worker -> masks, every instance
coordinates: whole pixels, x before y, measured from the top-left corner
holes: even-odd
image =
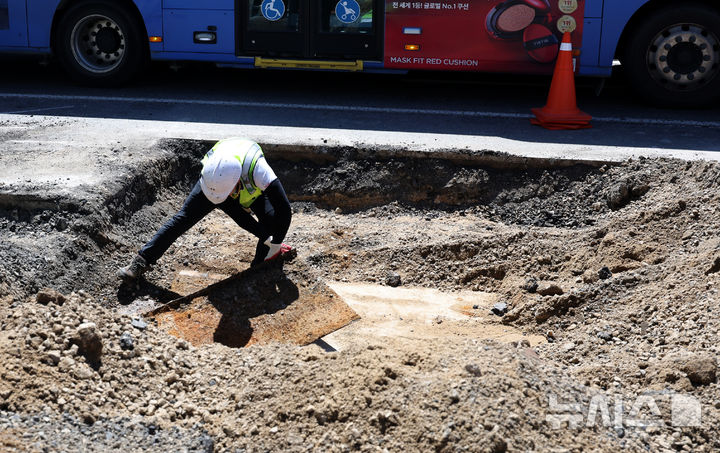
[[[138,278],[164,254],[174,241],[218,206],[239,225],[259,239],[251,266],[275,259],[292,249],[283,242],[291,221],[291,207],[283,186],[266,160],[260,146],[251,140],[240,138],[229,138],[216,143],[202,160],[201,176],[185,201],[181,210],[165,223],[149,242],[142,247],[129,265],[120,269],[117,274],[120,279],[131,280]],[[255,214],[257,221],[251,214]]]

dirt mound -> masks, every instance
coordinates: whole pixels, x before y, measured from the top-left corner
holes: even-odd
[[[91,424],[142,415],[145,424],[157,426],[158,433],[169,433],[173,426],[187,430],[200,425],[217,440],[217,449],[246,448],[253,450],[331,450],[340,446],[364,449],[375,446],[391,450],[406,448],[419,450],[464,448],[503,451],[510,449],[546,449],[563,441],[566,431],[551,429],[541,405],[527,404],[553,394],[584,401],[588,391],[528,349],[490,343],[437,341],[420,351],[407,351],[383,340],[331,354],[287,345],[257,346],[236,350],[214,345],[196,348],[138,320],[119,315],[99,305],[88,295],[71,294],[62,305],[26,303],[0,313],[3,321],[2,358],[5,365],[0,386],[3,411],[64,414]],[[78,346],[79,332],[89,325],[104,347],[98,364],[90,361]],[[583,429],[574,434],[576,445],[593,446],[596,429]],[[619,447],[619,437],[610,429],[605,434]],[[157,433],[159,443],[165,438]]]
[[[368,332],[388,321],[402,326],[411,337],[360,335],[332,354],[315,347],[275,345],[233,349],[217,344],[195,347],[120,313],[126,304],[164,302],[179,295],[178,279],[189,274],[230,275],[248,267],[255,242],[220,213],[213,213],[182,237],[138,285],[123,289],[111,276],[182,202],[188,180],[166,187],[117,217],[101,209],[71,219],[90,226],[60,229],[43,224],[42,211],[3,212],[0,250],[2,310],[0,408],[26,420],[7,429],[32,429],[32,413],[105,424],[135,416],[158,428],[159,442],[172,426],[185,431],[164,440],[171,446],[179,436],[208,432],[218,449],[277,450],[538,450],[717,451],[720,447],[720,387],[718,383],[718,280],[720,273],[719,206],[720,167],[715,163],[641,160],[605,167],[507,169],[447,161],[384,157],[379,161],[347,152],[308,160],[277,157],[273,163],[293,199],[294,219],[287,242],[298,248],[298,260],[328,282],[440,290],[445,301],[471,290],[507,307],[496,314],[483,306],[495,329],[503,323],[520,336],[514,344],[467,339],[478,308],[464,307],[459,312],[471,321],[432,318],[418,330],[398,313],[366,319]],[[48,285],[67,295],[65,302],[49,292],[38,305],[34,293]]]

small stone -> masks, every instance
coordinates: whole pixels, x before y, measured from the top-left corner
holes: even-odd
[[[718,367],[715,357],[708,355],[698,355],[694,354],[674,360],[681,371],[685,373],[693,385],[708,385],[716,381]]]
[[[397,287],[401,285],[401,279],[400,275],[394,272],[389,272],[385,280],[386,285],[387,285],[391,287]]]
[[[610,208],[614,210],[618,209],[624,206],[630,202],[631,196],[631,191],[632,187],[628,181],[622,181],[612,186],[609,191],[607,197],[607,203]]]
[[[601,339],[605,341],[609,341],[612,339],[612,335],[610,332],[604,331],[602,331],[597,333],[597,336]]]
[[[179,377],[178,376],[175,372],[172,372],[165,377],[165,382],[169,384],[171,384],[178,381]]]
[[[64,357],[59,361],[58,365],[58,369],[63,372],[65,372],[69,370],[74,366],[75,362],[72,358],[68,357]]]
[[[119,340],[119,343],[122,350],[133,350],[134,348],[134,344],[132,336],[127,332],[124,332],[121,336]]]
[[[612,277],[612,273],[609,268],[605,266],[598,271],[598,275],[599,279],[604,280],[608,279]]]
[[[73,342],[78,345],[78,352],[86,358],[89,363],[99,363],[103,348],[102,341],[97,331],[97,328],[95,323],[90,322],[81,324],[77,329],[76,334],[73,338]]]
[[[57,366],[59,363],[61,359],[61,355],[60,351],[55,350],[47,353],[45,358],[45,362],[53,366]]]
[[[53,289],[46,288],[37,293],[36,298],[37,303],[44,305],[48,305],[49,303],[53,303],[57,305],[63,305],[66,300],[65,296],[59,292]]]
[[[508,305],[504,302],[500,302],[493,305],[491,312],[495,314],[495,315],[502,316],[506,314],[508,309]]]
[[[86,365],[82,364],[74,370],[74,376],[79,379],[90,379],[94,377],[94,374],[92,370]]]
[[[538,283],[536,279],[532,278],[528,278],[525,282],[520,288],[530,293],[534,293],[538,288]]]
[[[572,342],[568,342],[563,345],[562,348],[564,352],[569,352],[575,349],[576,348],[576,344]]]
[[[549,282],[545,282],[540,284],[537,289],[537,293],[544,296],[558,295],[562,295],[564,292],[560,286],[554,283]]]
[[[480,369],[477,365],[473,364],[468,364],[465,366],[465,370],[469,373],[474,376],[481,376],[482,373]]]
[[[136,318],[131,321],[131,325],[135,328],[140,329],[138,330],[143,330],[147,328],[147,323],[143,320],[139,318]]]

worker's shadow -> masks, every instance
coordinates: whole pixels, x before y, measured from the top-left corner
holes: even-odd
[[[253,328],[251,322],[254,318],[264,315],[272,314],[284,309],[299,298],[299,291],[296,285],[287,277],[281,262],[261,269],[255,270],[239,279],[232,280],[211,292],[207,297],[214,307],[222,316],[214,333],[214,341],[230,347],[245,347],[253,336]],[[266,338],[255,338],[254,341],[263,340]]]
[[[147,295],[161,304],[162,304],[183,296],[175,292],[157,285],[147,280],[143,276],[135,280],[121,282],[116,294],[118,302],[122,305],[128,305],[137,299]]]

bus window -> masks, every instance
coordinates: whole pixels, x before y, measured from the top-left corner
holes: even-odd
[[[255,0],[248,2],[249,7],[248,18],[248,31],[274,31],[293,32],[298,31],[300,27],[299,20],[299,0],[282,1],[280,0]]]
[[[321,31],[335,33],[373,33],[373,0],[323,0],[322,5],[322,22]]]

